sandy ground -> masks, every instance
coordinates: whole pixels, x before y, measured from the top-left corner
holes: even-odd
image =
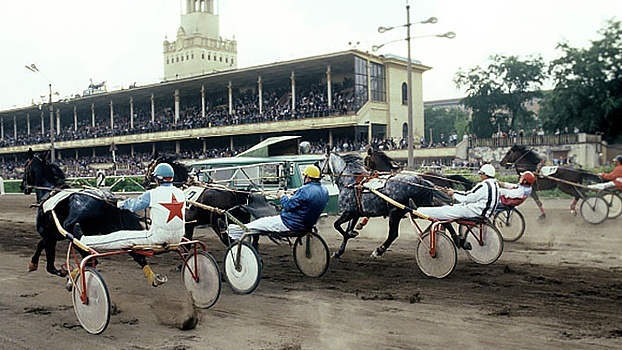
[[[109,328],[99,336],[90,335],[81,328],[74,313],[70,295],[65,288],[65,280],[40,271],[26,273],[27,264],[38,239],[34,226],[35,210],[29,208],[34,196],[0,195],[0,349],[383,349],[622,349],[622,218],[593,226],[568,213],[569,200],[545,200],[548,217],[544,222],[535,220],[537,210],[530,200],[520,208],[527,218],[527,232],[518,242],[505,244],[504,253],[496,263],[485,267],[472,263],[460,250],[458,265],[452,275],[441,280],[426,277],[418,270],[413,253],[416,237],[406,219],[402,224],[402,234],[381,260],[372,260],[368,255],[386,236],[386,219],[374,218],[357,239],[351,240],[345,255],[339,260],[332,260],[328,273],[317,279],[305,277],[295,267],[289,246],[262,240],[261,249],[264,268],[259,286],[251,295],[235,295],[225,282],[219,301],[209,310],[194,310],[190,305],[174,267],[178,262],[172,253],[151,258],[153,269],[169,274],[170,282],[157,288],[149,287],[138,266],[125,256],[105,258],[98,266],[110,291],[114,309]],[[199,229],[196,236],[207,243],[211,254],[222,264],[225,249],[210,229]],[[341,239],[332,227],[333,217],[320,222],[320,232],[333,251]],[[179,329],[180,323],[194,313],[200,318],[195,329],[184,331]],[[58,246],[57,267],[62,263],[66,242]]]

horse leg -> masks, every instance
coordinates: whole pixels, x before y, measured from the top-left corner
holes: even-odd
[[[579,197],[575,197],[570,207],[570,212],[573,216],[577,216],[576,205],[579,199]]]
[[[46,271],[51,274],[61,277],[66,277],[69,272],[65,269],[59,269],[61,270],[55,268],[56,241],[51,242],[46,240],[44,244],[45,245],[46,261]]]
[[[531,195],[537,205],[539,209],[541,214],[539,214],[541,215],[537,218],[541,220],[546,218],[546,214],[543,207],[542,203],[537,194],[535,190],[533,190]]]
[[[380,258],[388,249],[398,236],[399,224],[403,213],[399,213],[393,212],[389,217],[389,231],[387,239],[379,246],[372,252],[371,257],[374,258]]]
[[[148,281],[151,286],[156,287],[167,282],[168,280],[168,276],[154,273],[149,265],[145,256],[134,252],[129,252],[130,256],[140,265]]]
[[[32,257],[28,267],[28,272],[36,271],[38,269],[38,265],[40,257],[41,254],[45,247],[45,241],[46,240],[42,239],[38,242],[34,255]]]
[[[184,237],[189,240],[193,240],[194,226],[193,224],[187,224],[189,223],[185,224],[185,228]]]
[[[343,237],[342,243],[337,251],[333,253],[333,258],[340,258],[345,251],[346,246],[347,242],[350,238],[353,238],[357,235],[351,235],[352,229],[358,219],[358,216],[356,219],[348,213],[343,213],[335,222],[333,226]],[[348,232],[342,229],[341,224],[348,222]]]

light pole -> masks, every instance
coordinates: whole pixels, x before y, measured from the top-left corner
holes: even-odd
[[[55,142],[54,127],[54,117],[53,112],[52,85],[48,78],[49,92],[49,100],[48,104],[49,106],[49,121],[50,139],[51,161],[54,162],[55,160],[55,147],[54,140]],[[34,63],[24,67],[34,73],[41,73]]]
[[[407,27],[407,36],[405,40],[407,41],[407,111],[408,115],[407,120],[408,131],[407,136],[408,140],[407,144],[408,148],[408,162],[407,167],[410,171],[414,169],[414,146],[413,113],[412,90],[412,71],[411,48],[411,39],[427,37],[442,37],[451,39],[455,37],[455,32],[449,32],[440,34],[411,37],[411,33],[410,29],[412,24],[410,20],[410,6],[406,4],[407,20],[405,25],[397,26],[399,27]],[[431,17],[426,20],[413,23],[428,24],[433,24],[438,22],[437,17]],[[387,44],[403,40],[403,39],[392,41],[384,44],[372,46],[372,51],[376,51]],[[391,30],[397,27],[384,27],[382,26],[377,29],[380,34]]]

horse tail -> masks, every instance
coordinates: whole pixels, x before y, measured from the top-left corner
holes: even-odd
[[[474,186],[474,185],[473,181],[469,180],[469,179],[461,175],[456,174],[454,175],[448,175],[447,178],[454,181],[459,182],[465,187],[465,191],[471,190]]]
[[[135,213],[127,210],[123,210],[119,209],[118,211],[119,217],[119,221],[121,225],[121,229],[126,230],[142,230],[143,228],[141,222],[141,218]]]
[[[586,171],[581,171],[581,181],[583,184],[588,183],[599,183],[604,182],[602,178],[596,174],[591,173]]]

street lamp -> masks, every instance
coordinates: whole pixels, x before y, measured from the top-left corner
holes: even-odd
[[[49,92],[49,103],[48,101],[49,109],[49,120],[50,140],[51,158],[52,162],[55,161],[55,147],[54,140],[55,142],[54,127],[53,102],[52,97],[52,85],[50,81],[46,78],[48,80]],[[34,63],[24,67],[34,73],[41,73]]]
[[[406,36],[408,54],[407,61],[407,85],[408,89],[407,94],[407,100],[408,118],[407,122],[408,126],[408,140],[407,144],[408,148],[408,163],[407,167],[410,171],[414,169],[414,154],[413,117],[412,86],[412,71],[411,48],[411,39],[427,37],[439,37],[452,39],[457,35],[453,32],[449,32],[441,34],[411,37],[410,28],[412,24],[433,24],[438,22],[437,17],[431,17],[423,21],[411,23],[410,18],[410,6],[406,4],[407,20],[406,24],[395,27],[386,27],[382,26],[378,28],[378,33],[384,33],[393,29],[401,27],[407,27],[407,38]],[[376,51],[387,44],[403,40],[403,39],[392,41],[384,44],[372,46],[372,51]]]

